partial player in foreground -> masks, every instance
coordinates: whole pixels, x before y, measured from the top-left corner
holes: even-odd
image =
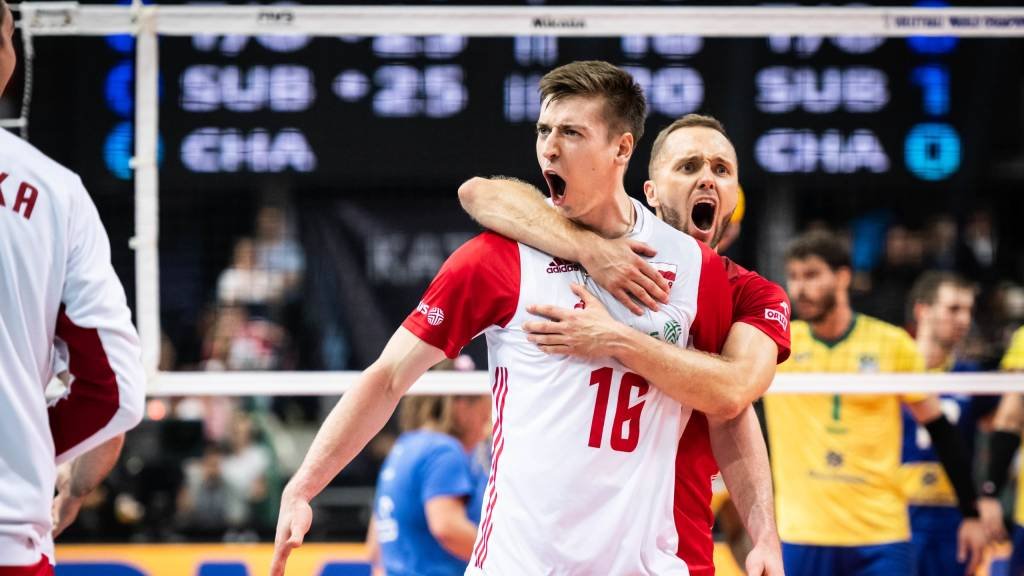
[[[123,289],[111,265],[109,242],[95,207],[78,177],[5,129],[0,129],[0,336],[0,439],[0,534],[0,572],[6,576],[41,576],[53,574],[54,552],[53,537],[73,520],[85,496],[105,477],[117,459],[125,431],[137,424],[142,417],[145,385],[138,338],[132,322]],[[14,22],[5,0],[0,0],[0,95],[5,90],[16,64],[13,40]],[[67,359],[67,392],[49,402],[43,391],[52,378],[57,357]],[[58,480],[57,464],[64,464]]]

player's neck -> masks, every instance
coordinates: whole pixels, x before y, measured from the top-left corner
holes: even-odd
[[[853,312],[849,305],[844,303],[837,303],[834,309],[821,320],[810,325],[812,333],[817,339],[829,342],[833,342],[837,341],[845,335],[851,327],[853,320]]]
[[[633,203],[620,184],[611,200],[595,207],[591,212],[580,219],[580,223],[591,229],[602,237],[612,239],[622,237],[632,231],[637,217]]]

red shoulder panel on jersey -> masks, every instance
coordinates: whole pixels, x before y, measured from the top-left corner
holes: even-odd
[[[786,293],[781,286],[752,271],[748,270],[726,258],[723,257],[733,292],[733,321],[746,323],[757,328],[767,335],[776,343],[778,350],[777,363],[781,364],[789,357],[791,348],[790,339],[790,321],[791,311],[790,302]]]
[[[62,304],[58,314],[56,333],[67,345],[69,354],[69,371],[73,378],[68,396],[49,409],[49,422],[57,456],[97,433],[109,423],[119,409],[119,390],[115,373],[110,364],[97,330],[78,326],[68,317]]]
[[[704,243],[697,241],[703,255],[697,297],[697,310],[691,329],[694,347],[699,350],[714,353],[720,353],[725,342],[733,318],[731,290],[723,259]]]
[[[485,232],[466,242],[449,257],[437,274],[416,308],[403,322],[403,326],[424,341],[444,351],[452,359],[480,332],[491,326],[505,326],[512,319],[518,306],[521,278],[519,247],[516,242],[491,232]]]

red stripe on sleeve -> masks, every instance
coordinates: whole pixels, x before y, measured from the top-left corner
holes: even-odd
[[[110,364],[97,330],[78,326],[70,320],[62,306],[58,315],[56,333],[67,345],[69,353],[69,371],[73,378],[68,396],[49,409],[49,423],[57,455],[62,454],[98,432],[110,422],[119,408],[119,391],[115,373]]]

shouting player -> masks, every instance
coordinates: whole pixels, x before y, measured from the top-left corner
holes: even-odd
[[[695,410],[684,433],[677,456],[675,515],[681,538],[679,553],[695,576],[714,575],[711,501],[712,477],[720,468],[755,545],[745,561],[748,574],[782,575],[781,552],[774,519],[771,477],[765,445],[751,401],[761,395],[773,379],[776,363],[787,359],[789,348],[789,302],[781,287],[726,260],[734,307],[732,323],[720,359],[689,350],[665,350],[652,340],[615,321],[594,306],[575,312],[551,311],[560,322],[527,326],[538,330],[540,340],[560,343],[550,352],[585,355],[609,353],[652,382],[661,373],[676,374],[676,386],[665,390],[685,404],[706,409],[714,416],[709,420]],[[655,310],[662,279],[637,253],[652,255],[648,247],[624,240],[607,240],[579,226],[550,208],[538,190],[522,182],[477,178],[465,183],[459,192],[464,208],[483,226],[571,261],[579,261],[595,280],[637,313],[643,311],[633,298]],[[653,145],[645,191],[649,203],[664,221],[714,248],[725,238],[739,199],[738,156],[721,123],[712,117],[692,114],[678,119],[660,132]]]
[[[576,62],[551,71],[541,81],[542,106],[537,125],[536,155],[559,213],[605,237],[630,237],[659,251],[655,267],[673,280],[665,306],[637,317],[594,284],[576,264],[553,261],[552,256],[491,233],[481,234],[458,249],[444,264],[419,304],[392,338],[377,361],[363,373],[353,390],[344,395],[323,425],[303,463],[282,496],[272,575],[281,575],[290,549],[300,544],[312,521],[309,502],[384,424],[403,393],[428,367],[457,352],[481,331],[487,336],[494,402],[493,455],[482,520],[467,574],[689,574],[685,563],[676,556],[679,535],[672,516],[674,454],[690,411],[660,389],[677,381],[678,375],[652,384],[611,357],[593,357],[587,361],[546,354],[528,339],[523,325],[534,319],[537,306],[573,307],[598,302],[582,288],[587,286],[614,317],[647,334],[655,333],[669,348],[685,344],[688,336],[710,350],[722,345],[732,311],[723,261],[706,248],[657,219],[627,195],[622,181],[636,142],[642,134],[646,107],[641,89],[627,72],[603,62]]]

